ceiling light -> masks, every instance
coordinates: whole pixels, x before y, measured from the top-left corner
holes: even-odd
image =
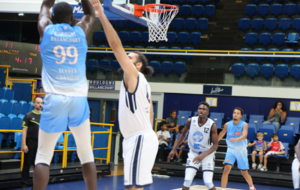
[[[24,13],[18,13],[18,16],[24,16]]]

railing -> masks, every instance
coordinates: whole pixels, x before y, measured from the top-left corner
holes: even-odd
[[[157,131],[158,121],[161,121],[159,122],[164,121],[166,120],[164,119],[160,119],[156,118],[155,121],[155,134]]]
[[[111,146],[112,128],[114,125],[115,124],[97,123],[92,122],[89,124],[93,125],[104,126],[109,126],[110,128],[106,131],[97,131],[91,132],[92,136],[92,140],[91,147],[92,145],[92,150],[103,150],[107,149],[107,153],[106,158],[97,158],[95,157],[94,159],[102,161],[102,160],[106,160],[106,164],[110,163]],[[93,148],[94,146],[94,135],[97,134],[108,134],[108,146],[103,148]],[[64,140],[63,149],[61,150],[53,150],[56,152],[63,152],[62,161],[62,168],[66,168],[67,166],[67,156],[68,148],[67,150],[68,139],[68,135],[64,135]],[[22,171],[24,163],[24,153],[22,150],[18,151],[1,151],[1,148],[0,150],[0,154],[3,153],[21,153],[21,166],[20,170]],[[7,133],[18,132],[22,132],[22,130],[0,130],[0,133]],[[70,131],[65,131],[62,133],[66,134],[71,133]],[[71,149],[73,150],[68,150],[71,151],[75,151],[78,149]]]
[[[0,65],[0,67],[2,67],[6,68],[6,83],[5,85],[7,88],[8,84],[8,80],[9,72],[9,68],[12,66],[8,65]]]

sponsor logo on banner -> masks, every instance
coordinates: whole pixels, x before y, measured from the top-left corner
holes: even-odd
[[[203,94],[211,94],[226,95],[232,95],[232,86],[225,86],[209,85],[203,85]]]
[[[115,90],[115,81],[111,81],[99,80],[90,80],[89,83],[89,89],[92,90]]]

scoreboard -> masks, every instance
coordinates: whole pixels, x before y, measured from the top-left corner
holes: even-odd
[[[9,72],[12,73],[16,73],[32,75],[41,75],[42,61],[40,54],[40,49],[39,45],[33,44],[16,42],[10,41],[6,41],[0,40],[0,65],[10,65],[11,67]]]

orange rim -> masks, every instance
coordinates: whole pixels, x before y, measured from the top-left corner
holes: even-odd
[[[161,13],[173,11],[180,9],[178,7],[174,5],[164,4],[148,4],[144,6],[144,11],[151,12]],[[162,9],[154,8],[157,6],[161,6],[173,8],[174,9]]]

